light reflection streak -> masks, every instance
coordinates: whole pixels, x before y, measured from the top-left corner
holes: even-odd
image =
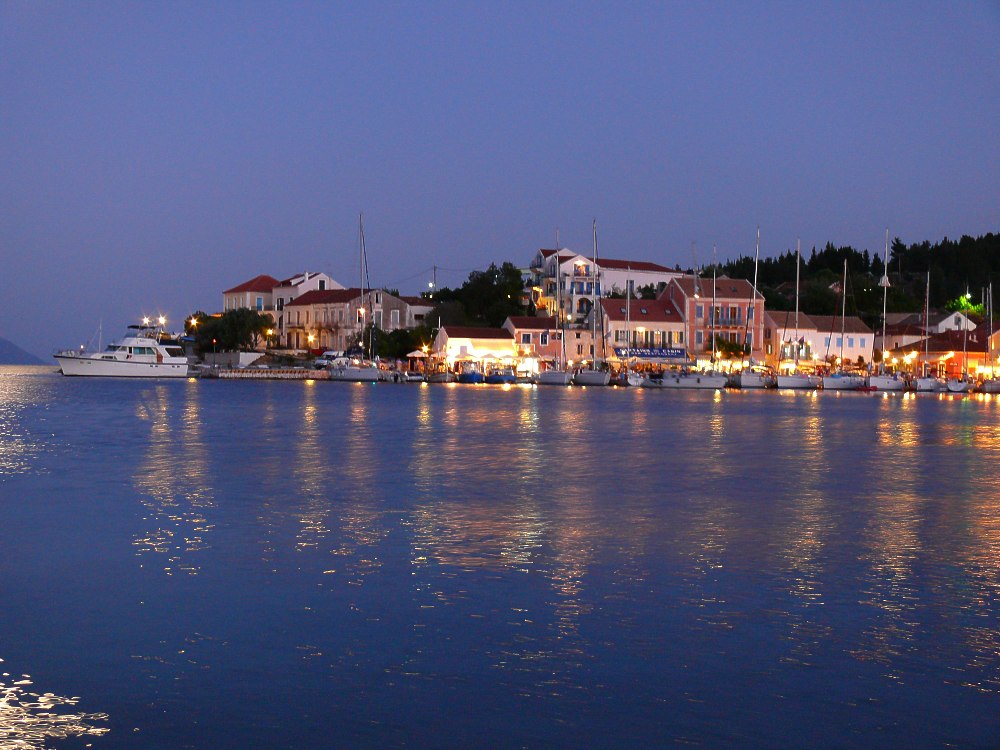
[[[35,378],[15,375],[4,376],[0,371],[0,481],[6,476],[31,472],[42,446],[34,441],[25,427],[23,416],[27,408],[42,401],[45,397],[42,386],[36,383]]]
[[[109,728],[97,726],[93,723],[108,721],[108,715],[103,713],[63,712],[57,709],[62,706],[76,706],[80,698],[59,696],[50,692],[40,693],[27,689],[33,684],[30,675],[24,674],[18,678],[4,671],[0,677],[0,750],[42,750],[50,746],[50,740],[59,740],[74,737],[103,736],[109,732]]]
[[[852,652],[857,659],[881,663],[889,676],[897,676],[901,669],[899,656],[913,649],[918,627],[916,612],[921,603],[914,580],[914,567],[923,552],[919,525],[926,512],[917,484],[917,472],[923,463],[919,448],[922,439],[917,410],[919,406],[915,399],[899,399],[880,403],[876,432],[879,449],[872,471],[892,471],[891,480],[878,483],[875,491],[867,500],[872,513],[863,535],[865,546],[861,559],[869,565],[866,577],[862,584],[860,604],[874,608],[874,619],[861,635],[861,641]],[[894,467],[912,467],[909,472],[897,471]],[[886,465],[880,467],[880,458]]]
[[[197,553],[209,548],[207,536],[212,530],[206,511],[215,507],[213,486],[211,482],[200,408],[200,392],[197,381],[188,381],[185,386],[180,430],[171,425],[172,389],[159,385],[136,405],[136,417],[151,424],[148,445],[144,458],[136,466],[132,475],[132,481],[154,527],[132,541],[140,554],[166,555],[165,571],[169,576],[178,571],[193,575],[198,573]]]
[[[794,434],[798,449],[791,454],[795,458],[782,465],[795,475],[788,485],[797,489],[790,497],[791,505],[785,533],[788,537],[782,546],[785,574],[795,607],[787,613],[789,636],[793,644],[793,656],[788,658],[808,663],[822,647],[825,640],[831,633],[831,627],[820,622],[813,611],[825,603],[822,577],[826,571],[822,559],[833,527],[824,487],[832,472],[826,449],[822,400],[814,398],[807,402],[806,411],[798,417],[801,427]]]

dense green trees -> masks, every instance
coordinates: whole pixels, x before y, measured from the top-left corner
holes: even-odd
[[[887,303],[888,311],[913,311],[922,309],[928,269],[931,275],[930,292],[932,308],[943,308],[949,300],[956,300],[968,290],[972,292],[973,301],[980,301],[991,280],[1000,280],[1000,235],[989,233],[979,238],[964,236],[958,242],[945,239],[935,244],[925,242],[906,245],[896,238],[890,246],[888,272],[891,283]],[[877,285],[884,272],[881,254],[828,244],[823,248],[803,255],[800,292],[800,309],[808,314],[832,314],[839,311],[840,303],[839,291],[845,258],[848,266],[847,299],[848,314],[857,314],[871,322],[881,316],[882,289]],[[762,258],[758,265],[758,286],[765,297],[769,309],[783,310],[794,304],[794,287],[795,275],[795,251],[787,251],[774,258]],[[752,255],[720,265],[719,272],[738,278],[753,279],[754,267]]]
[[[264,341],[273,323],[270,317],[254,310],[242,308],[226,312],[220,316],[209,316],[198,310],[185,320],[185,333],[194,337],[196,349],[202,353],[216,351],[245,351],[254,349]]]
[[[442,288],[432,297],[438,305],[429,317],[436,328],[439,317],[442,325],[465,325],[499,327],[509,315],[522,315],[527,312],[521,302],[524,290],[521,273],[517,266],[509,262],[504,262],[498,267],[494,262],[484,271],[473,271],[466,282],[458,289]]]

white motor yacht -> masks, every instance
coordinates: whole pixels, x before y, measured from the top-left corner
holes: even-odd
[[[62,374],[69,376],[127,377],[187,377],[190,373],[190,366],[182,347],[178,344],[162,340],[164,335],[160,326],[151,326],[147,320],[141,325],[129,326],[130,333],[101,351],[68,350],[53,355],[59,364]]]

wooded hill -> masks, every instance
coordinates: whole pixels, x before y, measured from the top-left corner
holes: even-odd
[[[989,233],[977,238],[963,236],[958,242],[946,239],[934,244],[927,242],[906,245],[897,238],[890,245],[888,274],[891,283],[887,304],[888,312],[917,312],[923,309],[928,270],[930,273],[930,304],[932,309],[942,309],[950,302],[970,291],[973,302],[981,302],[991,280],[1000,281],[1000,234]],[[877,285],[884,271],[881,254],[859,251],[849,246],[836,247],[829,242],[824,248],[802,253],[799,308],[807,314],[839,314],[841,302],[839,289],[842,284],[845,258],[848,268],[846,312],[858,315],[870,323],[882,316],[882,289]],[[769,309],[784,310],[794,306],[796,253],[791,250],[773,258],[761,258],[758,265],[758,287],[764,296]],[[755,261],[751,255],[718,266],[717,273],[753,281]],[[710,268],[702,271],[703,276],[712,273]]]

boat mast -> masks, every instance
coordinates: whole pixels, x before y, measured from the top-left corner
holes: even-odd
[[[887,292],[890,285],[888,274],[887,256],[888,252],[888,227],[885,231],[884,272],[879,284],[883,289],[883,315],[882,338],[882,351],[880,363],[880,373],[885,374],[885,354],[887,350],[886,331],[887,301]]]
[[[744,346],[743,358],[746,354],[746,350],[750,343],[750,322],[754,307],[756,297],[758,280],[758,267],[760,240],[760,229],[758,224],[754,264],[754,279],[749,302],[747,308],[747,318],[745,323]],[[741,370],[745,362],[741,359]],[[752,360],[752,348],[751,350],[751,362]]]
[[[717,294],[716,290],[717,284],[717,271],[716,246],[713,244],[713,284],[712,307],[710,322],[710,332],[712,339],[711,362],[713,372],[715,371],[716,355],[716,316]]]
[[[362,357],[364,354],[364,338],[367,315],[364,292],[364,269],[363,265],[364,245],[363,220],[363,211],[359,215],[359,278],[360,300],[362,313],[361,320],[361,329],[360,344],[362,351]]]
[[[796,270],[796,286],[795,309],[795,333],[793,342],[794,348],[794,359],[795,369],[797,373],[799,354],[799,295],[800,273],[800,239],[797,239]]]
[[[844,273],[842,287],[842,313],[840,345],[839,355],[840,363],[840,369],[844,370],[843,353],[846,319],[846,295],[847,273],[847,259],[845,256],[844,263]]]
[[[925,288],[925,304],[924,327],[925,340],[924,355],[925,355],[922,370],[923,377],[927,377],[927,371],[929,355],[929,294],[930,272],[928,269],[927,280]]]
[[[590,310],[591,319],[590,323],[591,331],[591,344],[594,350],[593,354],[590,359],[590,370],[597,370],[597,330],[598,300],[600,296],[597,292],[597,283],[598,278],[597,271],[597,219],[594,219],[594,268],[592,276],[594,286],[593,290],[594,294],[594,303]],[[604,330],[604,325],[602,320],[601,325],[601,333],[603,334]],[[603,345],[603,336],[601,343]]]
[[[563,313],[561,295],[561,284],[562,286],[559,230],[557,226],[556,234],[555,272],[556,284],[556,300],[557,326],[559,330],[560,342],[560,360],[558,366],[559,370],[565,369],[566,356],[565,341],[565,331],[563,323]]]

